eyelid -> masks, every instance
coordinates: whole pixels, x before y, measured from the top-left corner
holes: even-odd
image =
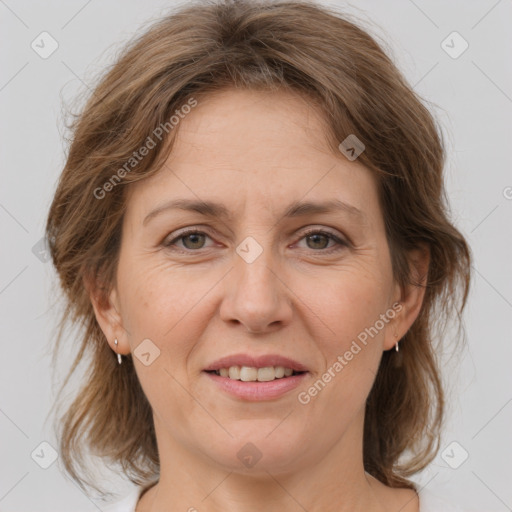
[[[314,226],[310,226],[299,232],[301,236],[306,236],[312,233],[322,233],[330,235],[340,240],[340,241],[344,241],[343,239],[343,235],[342,235],[328,227],[320,226],[312,225]]]

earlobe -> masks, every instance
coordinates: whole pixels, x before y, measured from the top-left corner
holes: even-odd
[[[386,335],[384,343],[384,349],[388,350],[394,347],[402,339],[413,324],[420,312],[422,307],[426,288],[428,281],[428,271],[430,260],[430,251],[426,245],[422,245],[421,247],[409,252],[408,257],[410,272],[409,281],[406,286],[401,289],[400,307],[392,324],[388,335]]]
[[[84,279],[84,286],[86,287],[95,315],[96,319],[112,350],[117,353],[124,354],[130,353],[129,345],[126,339],[126,332],[124,328],[119,306],[118,293],[115,287],[107,295],[94,283],[89,280]],[[116,347],[115,340],[119,340]]]

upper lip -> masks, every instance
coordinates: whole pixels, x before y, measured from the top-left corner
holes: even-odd
[[[294,370],[298,372],[308,371],[307,367],[300,363],[292,359],[275,354],[258,355],[242,354],[233,354],[235,355],[226,356],[219,359],[212,363],[203,370],[206,371],[212,371],[219,370],[222,368],[228,368],[232,366],[241,366],[261,368],[275,366],[280,366]]]

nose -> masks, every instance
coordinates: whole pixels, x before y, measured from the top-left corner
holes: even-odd
[[[255,261],[249,263],[239,256],[235,255],[234,269],[227,275],[225,294],[220,309],[221,320],[231,324],[242,324],[250,334],[260,334],[272,332],[282,328],[290,323],[292,316],[292,294],[278,268],[272,261],[271,250],[265,250]]]

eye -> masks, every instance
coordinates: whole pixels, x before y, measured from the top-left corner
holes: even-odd
[[[342,240],[334,234],[326,230],[312,229],[303,234],[300,240],[306,240],[308,248],[315,251],[329,254],[348,246],[348,243]],[[181,232],[172,239],[163,241],[162,245],[167,248],[175,247],[180,252],[193,252],[205,248],[204,244],[206,238],[211,238],[208,234],[197,229],[190,229]],[[183,243],[182,247],[176,245],[177,241]],[[328,248],[329,242],[333,242],[335,245]]]
[[[165,247],[169,247],[174,246],[177,241],[182,241],[183,245],[186,250],[191,251],[204,248],[203,246],[205,237],[211,238],[207,234],[203,232],[196,229],[191,229],[182,232],[174,238],[168,241],[164,240],[162,245]],[[188,251],[181,251],[186,252]]]
[[[303,234],[301,240],[306,240],[308,248],[325,253],[331,253],[339,250],[344,247],[349,246],[346,242],[342,240],[334,234],[328,231],[316,229],[312,229]],[[325,250],[331,240],[335,245],[327,250]]]

